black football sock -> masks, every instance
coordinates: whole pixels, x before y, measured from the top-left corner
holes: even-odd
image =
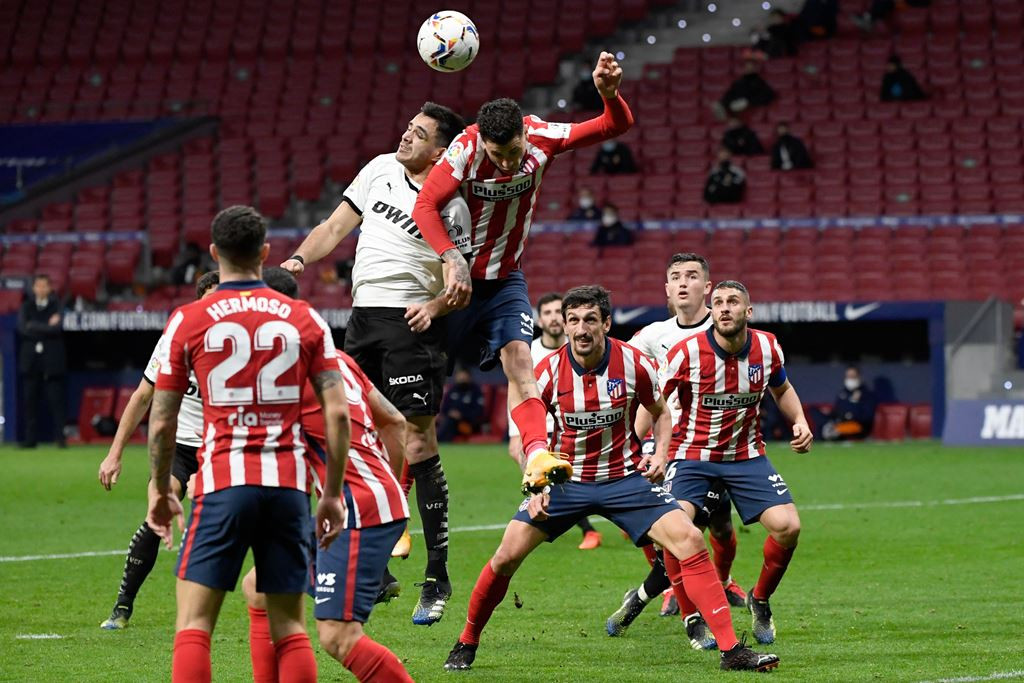
[[[131,607],[139,590],[151,571],[155,564],[159,550],[159,537],[144,520],[131,539],[116,604]]]
[[[448,544],[448,487],[439,455],[435,455],[427,460],[409,465],[409,471],[415,482],[416,494],[428,557],[425,575],[443,582],[448,582],[447,564]]]
[[[595,527],[590,522],[588,517],[583,517],[577,524],[577,525],[585,535],[588,532],[595,531]]]
[[[656,558],[652,566],[649,574],[645,579],[642,585],[642,591],[639,591],[641,599],[648,602],[672,587],[664,565],[661,553],[657,553]]]

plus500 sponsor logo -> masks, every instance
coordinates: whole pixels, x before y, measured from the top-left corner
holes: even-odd
[[[701,399],[701,406],[705,408],[722,410],[746,408],[756,405],[760,400],[760,393],[738,393],[736,394],[705,394]]]
[[[487,201],[498,201],[512,198],[525,193],[533,186],[534,179],[532,174],[503,183],[474,181],[471,185],[471,192],[473,196]]]
[[[595,430],[608,427],[622,420],[625,412],[623,408],[615,408],[596,411],[566,413],[563,417],[563,421],[566,427],[576,430]]]

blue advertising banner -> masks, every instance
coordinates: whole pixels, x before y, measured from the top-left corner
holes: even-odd
[[[953,400],[949,402],[943,434],[943,443],[947,445],[970,446],[1024,446],[1024,400]]]

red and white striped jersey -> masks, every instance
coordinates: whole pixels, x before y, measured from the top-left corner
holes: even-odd
[[[605,112],[600,117],[576,124],[547,122],[533,116],[524,117],[524,155],[518,172],[511,176],[501,175],[483,148],[484,142],[476,124],[471,125],[453,141],[431,172],[418,196],[413,217],[425,238],[439,255],[458,242],[464,255],[468,257],[471,277],[475,279],[496,279],[505,277],[518,268],[530,228],[539,190],[549,165],[558,154],[615,137],[629,129],[633,121],[631,112],[621,96],[605,100]],[[462,245],[461,234],[449,235],[448,230],[440,221],[438,212],[459,189],[468,204],[471,218],[468,253]]]
[[[674,427],[669,456],[675,459],[722,461],[744,460],[764,455],[765,446],[760,429],[760,403],[767,388],[781,386],[786,380],[783,352],[773,334],[749,328],[748,342],[738,354],[730,355],[714,340],[713,328],[677,343],[669,352],[667,376],[663,388],[666,396],[676,395],[682,410],[679,420]]]
[[[606,353],[601,363],[589,372],[576,362],[568,345],[544,359],[535,368],[541,398],[554,417],[555,428],[551,441],[552,450],[567,454],[573,466],[573,480],[580,482],[604,481],[621,478],[635,471],[641,457],[641,438],[634,431],[635,416],[639,405],[650,406],[660,398],[655,364],[638,350],[618,340],[606,338]]]
[[[368,398],[374,387],[352,358],[338,350],[348,403],[351,429],[348,457],[343,481],[349,492],[346,498],[349,514],[345,528],[365,528],[408,518],[409,512],[406,497],[392,471],[386,449],[378,438]],[[302,408],[302,430],[322,447],[326,447],[325,423],[322,410],[311,384],[307,383],[303,391]],[[310,460],[313,466],[309,472],[318,498],[322,493],[322,485],[326,469],[325,461],[316,453],[317,447],[312,447]]]
[[[183,392],[188,388],[189,369],[193,369],[202,393],[204,424],[195,491],[197,496],[234,486],[252,485],[308,490],[308,460],[300,423],[302,387],[320,372],[341,370],[328,324],[305,302],[293,300],[272,290],[260,281],[222,283],[214,294],[181,307],[171,314],[161,345],[156,389]]]

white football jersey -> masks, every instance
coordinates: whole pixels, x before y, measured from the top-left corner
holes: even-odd
[[[669,319],[649,324],[636,333],[628,343],[648,357],[654,359],[657,364],[659,384],[663,387],[666,377],[668,363],[667,358],[669,352],[676,344],[698,333],[709,329],[712,325],[710,309],[700,322],[690,325],[680,325],[675,316]],[[674,426],[678,421],[682,410],[675,399],[669,401],[669,406]]]
[[[194,374],[190,369],[188,387],[182,399],[178,414],[178,420],[175,441],[180,444],[187,446],[198,447],[202,445],[201,435],[203,431],[203,403],[197,382]],[[162,335],[144,371],[144,376],[146,380],[155,385],[160,364],[159,357],[159,352],[164,340]]]
[[[530,352],[534,368],[543,359],[560,348],[549,348],[544,345],[542,341],[543,337],[537,337],[531,344]],[[511,418],[511,412],[509,409],[509,415],[508,426],[509,436],[519,436],[519,430]],[[546,417],[547,433],[550,435],[554,430],[554,418],[549,412]]]
[[[403,307],[415,303],[425,303],[438,295],[443,288],[442,261],[423,237],[411,217],[420,186],[413,182],[393,153],[378,155],[364,167],[346,190],[343,198],[362,218],[353,271],[353,305],[360,307]],[[456,195],[440,214],[456,247],[465,254],[470,248],[470,218],[468,206],[460,195]]]

